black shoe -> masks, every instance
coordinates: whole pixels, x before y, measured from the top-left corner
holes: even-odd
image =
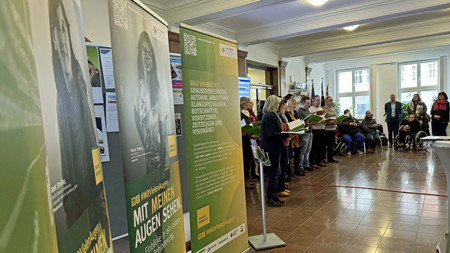
[[[270,207],[281,207],[284,205],[280,202],[277,202],[273,200],[268,200],[267,202],[266,200],[266,205]]]
[[[304,170],[309,171],[314,171],[314,168],[310,167],[306,167],[305,169],[304,167]]]
[[[288,175],[285,179],[286,182],[291,182],[293,178],[289,176]]]
[[[285,201],[279,199],[279,198],[275,196],[273,199],[273,201],[278,202],[282,203],[280,204],[285,204]]]
[[[305,170],[301,169],[302,170],[298,170],[296,173],[297,176],[305,176],[305,172],[306,174]]]
[[[333,163],[337,163],[340,161],[333,159],[332,159],[327,162]]]

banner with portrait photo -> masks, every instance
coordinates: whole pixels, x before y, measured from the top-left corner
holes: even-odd
[[[239,93],[238,76],[237,47],[236,43],[205,32],[201,32],[189,26],[181,25],[180,30],[181,60],[184,97],[185,127],[188,179],[191,239],[192,252],[242,252],[248,248],[248,240],[245,193],[244,186]]]
[[[35,55],[41,101],[51,192],[59,252],[112,252],[110,230],[100,158],[100,152],[97,144],[96,129],[93,110],[90,79],[84,36],[80,4],[79,0],[49,0],[45,1],[33,1],[30,10]]]
[[[46,157],[46,148],[45,143],[34,51],[35,51],[31,36],[30,14],[32,0],[25,1],[0,1],[0,51],[2,55],[0,59],[0,70],[1,74],[0,83],[0,166],[1,170],[0,185],[0,252],[29,252],[48,253],[57,252],[57,244],[50,192],[50,185]],[[48,29],[48,26],[41,26],[40,29]]]
[[[124,0],[109,1],[109,8],[115,79],[124,175],[129,239],[131,252],[185,252],[185,246],[179,168],[176,140],[176,134],[169,54],[167,24],[144,5],[138,1]]]

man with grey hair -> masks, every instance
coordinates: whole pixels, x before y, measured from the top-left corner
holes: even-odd
[[[390,97],[390,102],[385,103],[385,113],[386,117],[385,119],[388,127],[389,139],[389,147],[392,147],[393,143],[393,138],[392,134],[394,137],[398,134],[398,130],[400,121],[400,117],[402,109],[402,105],[400,102],[396,101],[396,97],[395,94],[391,94]]]

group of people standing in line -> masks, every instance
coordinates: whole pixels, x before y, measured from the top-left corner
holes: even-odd
[[[351,115],[350,109],[343,112],[348,117],[341,122],[336,121],[337,113],[333,105],[333,100],[331,96],[326,97],[324,106],[321,106],[321,96],[315,96],[311,98],[307,96],[302,97],[298,106],[296,101],[290,93],[283,98],[273,95],[269,96],[265,101],[259,101],[257,116],[253,113],[253,104],[250,98],[242,96],[240,100],[241,112],[241,120],[245,120],[246,124],[261,120],[261,133],[259,138],[242,132],[245,184],[245,188],[254,188],[254,182],[258,181],[256,174],[256,165],[253,161],[250,140],[255,138],[264,151],[268,153],[271,165],[266,168],[267,183],[266,202],[267,206],[278,207],[283,206],[285,202],[277,198],[290,196],[290,191],[286,182],[291,180],[295,176],[303,176],[309,171],[317,170],[322,167],[326,167],[328,163],[337,163],[333,156],[337,134],[347,146],[346,156],[352,156],[352,142],[356,142],[356,153],[360,155],[364,154],[364,144],[368,145],[368,152],[374,152],[381,143],[379,127],[370,110],[366,111],[365,117],[361,122]],[[445,93],[441,91],[431,111],[433,135],[446,135],[445,131],[449,118],[449,104]],[[390,102],[385,104],[386,120],[389,131],[390,147],[393,143],[392,134],[397,135],[400,122],[402,104],[394,99],[396,95],[392,94]],[[416,126],[412,123],[420,120],[423,125],[428,125],[425,103],[421,101],[419,95],[415,94],[408,108],[408,112],[414,119],[403,123],[412,126],[410,131],[416,131]],[[304,120],[305,127],[309,127],[309,131],[302,134],[289,133],[289,123],[298,119]],[[316,122],[307,120],[310,114],[323,116],[323,120]],[[291,160],[293,165],[289,166]]]

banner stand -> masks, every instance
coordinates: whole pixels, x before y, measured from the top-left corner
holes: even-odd
[[[249,236],[248,239],[249,242],[257,251],[262,250],[285,246],[287,244],[274,233],[267,234],[266,223],[265,205],[264,182],[264,166],[270,166],[270,161],[267,154],[257,145],[255,140],[251,140],[252,146],[251,146],[254,159],[259,162],[260,171],[261,203],[262,208],[263,230],[263,234],[261,235]]]

